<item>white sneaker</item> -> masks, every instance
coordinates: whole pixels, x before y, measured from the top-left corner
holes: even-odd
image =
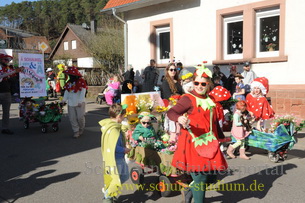
[[[76,138],[80,137],[80,136],[79,132],[74,132],[74,133],[73,137]]]

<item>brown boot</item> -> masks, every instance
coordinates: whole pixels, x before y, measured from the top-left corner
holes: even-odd
[[[235,148],[234,149],[232,145],[229,145],[228,149],[227,150],[227,155],[231,158],[233,159],[236,158],[234,154],[233,155]]]
[[[240,154],[240,158],[248,160],[250,160],[250,158],[246,156],[245,152],[245,148],[240,148],[239,152]]]

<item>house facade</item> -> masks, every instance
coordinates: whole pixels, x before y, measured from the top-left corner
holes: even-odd
[[[301,1],[281,0],[246,0],[242,1],[236,0],[231,1],[223,0],[187,0],[128,0],[124,1],[110,0],[102,11],[108,13],[124,13],[124,20],[127,24],[128,62],[140,73],[148,64],[150,59],[156,59],[159,68],[164,68],[169,61],[181,61],[185,67],[191,67],[204,61],[209,62],[205,65],[210,68],[214,65],[219,65],[222,72],[228,75],[229,65],[237,65],[238,71],[242,72],[242,64],[246,61],[251,62],[251,67],[259,77],[269,78],[270,90],[267,96],[271,98],[271,102],[277,114],[292,113],[305,119],[305,82],[304,78],[305,70],[302,64],[303,47],[305,43],[305,27],[300,25],[305,14],[305,2]]]
[[[86,43],[86,40],[88,40],[93,32],[86,27],[79,25],[68,24],[61,35],[54,48],[50,55],[50,59],[53,60],[53,64],[58,64],[63,63],[69,66],[73,65],[79,68],[95,68],[95,61],[93,57],[89,54]]]
[[[48,41],[46,37],[44,36],[40,36],[36,33],[32,33],[21,30],[8,27],[4,26],[0,26],[0,48],[3,52],[10,53],[16,58],[18,53],[41,53],[41,44],[43,43],[45,47],[44,52],[45,56],[48,57],[52,50],[51,49]]]

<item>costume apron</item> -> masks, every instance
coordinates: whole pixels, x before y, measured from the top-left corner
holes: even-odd
[[[180,134],[178,138],[177,149],[174,154],[172,165],[177,168],[181,170],[191,172],[208,171],[219,170],[219,171],[227,169],[228,165],[219,147],[214,157],[210,159],[200,156],[197,152],[195,148],[194,142],[192,142],[192,137],[187,129],[181,128]],[[192,101],[193,110],[188,116],[190,122],[191,130],[195,136],[201,135],[210,132],[210,110],[203,110],[202,106],[197,107],[196,100],[195,96],[188,94],[184,94]],[[215,136],[218,137],[217,132],[217,117],[214,112],[213,119],[213,125],[212,129]]]

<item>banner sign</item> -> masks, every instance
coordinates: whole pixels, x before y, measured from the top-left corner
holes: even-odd
[[[19,80],[20,84],[20,96],[21,98],[28,97],[37,97],[46,96],[46,79],[44,68],[44,62],[43,55],[41,54],[32,54],[20,53],[18,54],[19,62],[19,67],[23,66],[25,68],[23,72],[20,72],[20,76]]]

